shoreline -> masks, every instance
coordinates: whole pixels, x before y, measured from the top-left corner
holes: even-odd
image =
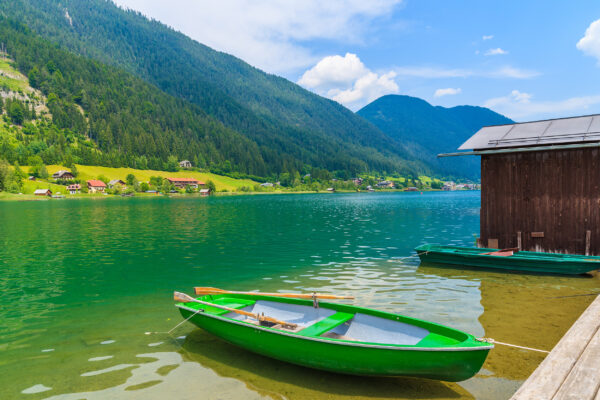
[[[391,190],[370,192],[365,191],[340,190],[335,192],[319,191],[283,191],[261,192],[217,192],[208,196],[203,196],[197,193],[170,194],[166,195],[162,194],[137,193],[132,196],[109,195],[95,194],[85,194],[71,195],[67,194],[60,198],[54,198],[46,196],[38,196],[31,194],[17,194],[0,192],[0,202],[15,202],[38,201],[63,200],[86,200],[84,199],[99,200],[141,198],[198,198],[221,197],[231,196],[256,195],[278,195],[301,194],[322,194],[333,195],[339,193],[363,193],[367,194],[372,193],[412,193],[435,192],[444,192],[444,190],[433,190],[410,191],[398,190]],[[480,190],[458,190],[452,192],[474,192]]]

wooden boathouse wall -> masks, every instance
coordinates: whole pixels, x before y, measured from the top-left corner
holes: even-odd
[[[519,247],[524,250],[576,254],[600,255],[600,150],[596,147],[560,150],[488,154],[481,157],[481,199],[480,244],[486,247],[508,248]]]

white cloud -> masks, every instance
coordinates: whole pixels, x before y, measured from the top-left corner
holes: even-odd
[[[600,64],[600,19],[591,23],[589,27],[586,30],[584,37],[579,40],[576,46],[577,48],[586,54],[595,57],[598,61],[599,66]]]
[[[536,77],[542,75],[539,72],[531,70],[516,68],[509,66],[505,66],[495,70],[491,71],[484,75],[485,76],[497,78],[505,78],[524,79],[528,79]]]
[[[484,35],[483,37],[482,35],[482,40],[490,40],[494,38],[494,35]]]
[[[385,94],[398,93],[399,88],[394,79],[397,74],[393,71],[384,72],[380,74],[372,71],[365,66],[356,54],[346,53],[344,57],[337,55],[324,57],[312,68],[306,71],[297,83],[303,86],[355,110]]]
[[[484,55],[488,56],[499,55],[503,55],[508,54],[508,51],[504,50],[501,48],[493,48],[495,49],[490,49],[485,52]]]
[[[439,79],[442,78],[462,78],[475,77],[498,78],[528,79],[541,75],[536,71],[517,68],[510,66],[506,66],[491,70],[475,70],[456,68],[431,67],[427,66],[407,66],[394,68],[394,70],[400,78],[406,77],[411,78]]]
[[[392,71],[381,75],[371,72],[357,80],[354,84],[352,88],[337,92],[333,97],[334,100],[354,110],[384,95],[394,93],[398,93],[399,88],[393,78],[397,75]],[[330,92],[331,95],[336,92]]]
[[[305,68],[322,58],[304,43],[314,40],[328,40],[349,43],[362,43],[368,35],[375,19],[387,17],[403,0],[371,0],[367,2],[360,0],[306,0],[300,1],[278,0],[231,0],[227,1],[151,0],[115,0],[118,5],[137,10],[148,16],[174,27],[194,39],[215,49],[232,54],[259,68],[271,72],[280,73]]]
[[[533,94],[513,90],[510,94],[501,97],[491,98],[484,103],[484,106],[492,109],[511,118],[516,119],[525,118],[533,116],[542,117],[552,116],[561,117],[567,114],[572,115],[579,115],[589,113],[589,108],[593,106],[600,106],[600,95],[575,97],[556,101],[533,101]]]
[[[440,88],[440,89],[435,90],[434,97],[442,97],[448,95],[456,95],[462,92],[462,88]]]
[[[355,81],[369,72],[368,70],[356,54],[348,53],[343,57],[339,55],[328,56],[319,61],[315,66],[304,73],[298,82],[301,85],[312,89],[327,90],[339,87],[341,85],[345,86],[352,85]]]

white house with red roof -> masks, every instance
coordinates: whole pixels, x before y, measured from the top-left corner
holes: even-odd
[[[87,183],[88,188],[89,192],[93,193],[100,192],[104,192],[107,186],[106,185],[103,181],[97,180],[88,180]]]

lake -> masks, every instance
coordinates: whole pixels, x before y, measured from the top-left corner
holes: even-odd
[[[0,203],[0,399],[108,399],[189,399],[264,398],[307,399],[368,398],[507,399],[545,357],[541,354],[497,345],[476,377],[458,384],[406,378],[358,378],[318,371],[279,362],[233,347],[186,322],[169,334],[165,333],[183,320],[173,305],[172,291],[192,292],[192,286],[211,286],[239,290],[323,292],[356,296],[352,303],[425,319],[496,340],[550,350],[592,300],[593,296],[574,296],[598,291],[600,278],[525,275],[419,265],[418,258],[407,258],[415,246],[425,243],[473,245],[479,230],[479,192],[411,193],[297,194],[189,198],[70,200]]]

